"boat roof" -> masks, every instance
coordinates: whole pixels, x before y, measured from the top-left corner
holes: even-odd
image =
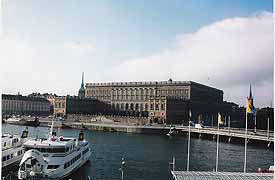
[[[248,180],[252,179],[265,180],[272,180],[273,178],[273,173],[252,173],[232,172],[215,172],[195,171],[188,171],[190,172],[184,171],[171,171],[172,174],[175,180],[193,180],[197,179],[204,180],[226,180],[230,179],[241,180]]]
[[[55,139],[57,140],[52,140],[40,138],[31,138],[33,139],[29,139],[26,143],[23,144],[26,146],[44,147],[57,147],[68,146],[74,144],[76,140],[76,138],[63,138],[63,140],[59,138]]]

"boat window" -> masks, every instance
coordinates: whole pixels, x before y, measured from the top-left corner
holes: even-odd
[[[6,157],[5,155],[2,159],[2,161],[6,161]]]
[[[30,164],[26,164],[26,168],[31,168],[31,165]]]
[[[24,147],[25,151],[27,151],[31,149],[30,147]]]
[[[9,160],[10,159],[10,155],[7,155],[7,160]]]
[[[86,149],[82,152],[82,155],[86,154],[89,150],[88,148]]]
[[[47,152],[47,148],[41,148],[40,151],[42,153]]]
[[[48,164],[47,169],[56,169],[60,166],[58,165],[49,165]]]
[[[46,152],[51,153],[53,152],[52,148],[46,148]]]
[[[65,152],[65,148],[54,148],[53,151],[53,153],[64,153]]]
[[[10,155],[12,160],[13,157],[13,154]]]
[[[68,167],[68,163],[67,161],[64,165],[64,169],[66,169]]]
[[[22,169],[24,172],[25,168],[25,163],[23,163],[21,167],[21,171]]]
[[[4,148],[6,146],[6,142],[4,142]]]

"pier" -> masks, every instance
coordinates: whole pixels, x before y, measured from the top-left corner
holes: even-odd
[[[226,127],[224,128],[220,128],[218,132],[218,129],[215,127],[209,127],[197,128],[191,127],[190,130],[191,133],[194,133],[200,135],[198,136],[205,135],[212,135],[214,139],[215,137],[215,136],[219,134],[221,136],[228,137],[228,141],[230,142],[232,138],[239,138],[244,139],[245,137],[245,129],[239,128],[230,128]],[[265,130],[257,130],[255,133],[254,130],[250,129],[247,132],[247,138],[250,140],[264,141],[268,143],[274,142],[274,136],[273,138],[274,132],[272,131],[268,132]],[[176,126],[176,129],[181,129],[181,131],[186,132],[188,132],[188,126]]]
[[[118,124],[108,123],[110,124],[102,123],[92,123],[70,122],[63,123],[68,127],[74,128],[78,128],[85,127],[86,129],[95,130],[107,131],[116,132],[137,133],[150,134],[161,134],[166,135],[171,128],[175,131],[177,135],[188,134],[188,126],[177,125],[171,126],[158,125],[150,126],[144,126],[130,125],[122,124],[116,123]],[[200,128],[190,127],[191,134],[196,135],[201,138],[208,137],[212,137],[214,140],[218,134],[222,137],[227,139],[228,142],[231,142],[233,139],[244,140],[245,136],[245,129],[239,128],[222,128],[218,131],[216,127],[206,127]],[[274,131],[257,130],[256,133],[252,130],[248,130],[247,135],[248,140],[254,140],[259,142],[266,143],[268,147],[274,142]]]

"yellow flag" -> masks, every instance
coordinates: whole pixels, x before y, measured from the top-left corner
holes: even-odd
[[[247,113],[252,113],[253,108],[252,101],[251,99],[248,99],[247,106]]]
[[[222,117],[220,113],[218,113],[218,124],[221,125],[223,124],[222,119]]]

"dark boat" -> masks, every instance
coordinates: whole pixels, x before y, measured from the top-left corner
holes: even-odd
[[[40,125],[39,118],[36,116],[34,120],[27,120],[22,124],[25,126],[31,126],[36,127]]]

